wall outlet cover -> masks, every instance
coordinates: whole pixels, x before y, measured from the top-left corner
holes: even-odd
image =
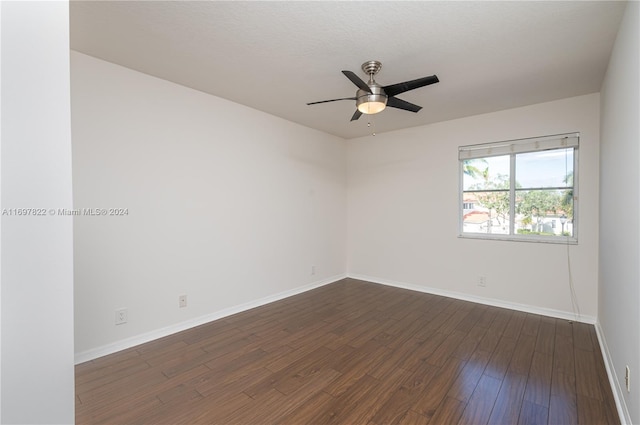
[[[119,325],[127,323],[128,319],[128,312],[126,308],[122,308],[124,309],[117,309],[115,312],[115,325]]]

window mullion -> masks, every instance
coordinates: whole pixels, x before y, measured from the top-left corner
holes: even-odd
[[[510,154],[510,169],[509,188],[510,186],[509,195],[509,234],[514,236],[515,232],[515,197],[516,181],[515,177],[516,175],[515,170],[516,158],[515,154]]]

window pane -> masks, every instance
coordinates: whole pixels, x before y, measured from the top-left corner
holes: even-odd
[[[494,189],[504,189],[509,187],[510,160],[509,155],[501,156],[463,160],[463,190]]]
[[[509,191],[493,191],[491,192],[467,192],[463,193],[463,232],[468,233],[509,234]]]
[[[573,148],[558,149],[520,154],[516,154],[516,187],[529,188],[568,187],[573,186]]]
[[[461,193],[460,203],[461,225],[460,234],[476,238],[577,244],[577,229],[575,225],[574,202],[577,198],[574,165],[578,158],[579,134],[568,134],[464,146],[459,147],[458,157],[460,162]]]
[[[573,236],[573,189],[565,190],[518,190],[516,193],[516,205],[515,230],[517,234],[530,234],[548,236]]]

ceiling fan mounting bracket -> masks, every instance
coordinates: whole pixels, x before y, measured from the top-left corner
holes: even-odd
[[[382,63],[381,62],[372,60],[373,61],[368,61],[362,64],[361,68],[365,74],[371,76],[375,75],[379,72],[382,67]]]

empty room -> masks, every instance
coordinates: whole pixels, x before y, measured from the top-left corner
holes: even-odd
[[[98,1],[0,2],[0,131],[0,423],[22,424],[638,424],[640,368],[640,2],[634,1],[480,2]]]

